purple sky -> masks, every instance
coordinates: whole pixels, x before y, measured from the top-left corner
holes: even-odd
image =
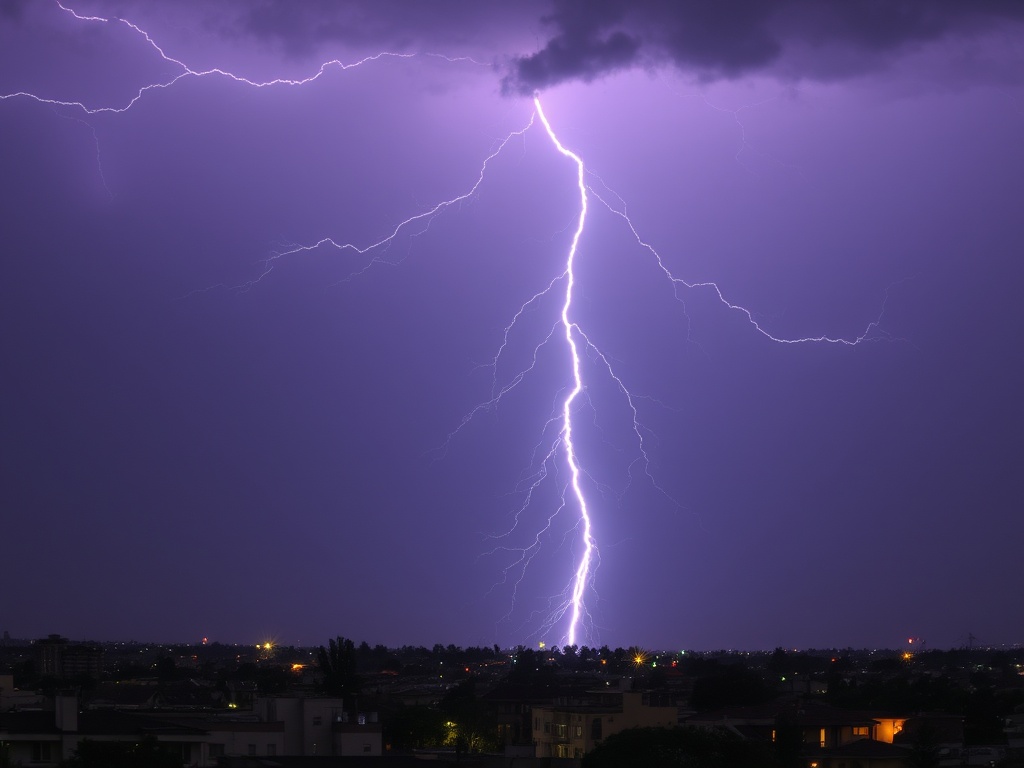
[[[0,629],[27,636],[320,644],[335,634],[391,645],[565,642],[568,615],[557,615],[583,550],[563,452],[545,465],[573,378],[561,332],[562,277],[580,210],[575,169],[536,121],[488,162],[474,194],[365,253],[406,219],[467,193],[487,159],[533,115],[535,88],[558,138],[587,164],[588,215],[576,258],[571,319],[593,346],[581,347],[583,390],[572,425],[598,552],[579,642],[661,648],[895,646],[914,635],[936,647],[1024,638],[1024,5],[1000,1],[746,2],[0,2]],[[675,278],[714,288],[675,286],[605,200],[629,217]],[[840,337],[857,343],[786,343],[771,338]],[[306,85],[240,83],[315,76]]]

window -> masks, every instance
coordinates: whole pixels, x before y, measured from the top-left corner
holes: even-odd
[[[48,742],[37,742],[32,744],[32,752],[31,763],[51,762],[51,744]]]
[[[567,733],[568,729],[566,724],[556,724],[555,729],[555,734],[557,738],[563,739],[567,737]]]
[[[593,718],[591,726],[591,739],[595,741],[602,739],[602,722],[600,718]]]
[[[582,736],[582,725],[576,725],[574,729],[574,734],[575,738],[581,738]]]
[[[209,755],[211,758],[223,756],[225,755],[225,745],[221,743],[209,743]]]
[[[248,755],[253,756],[257,755],[256,749],[256,745],[252,743],[248,744]]]
[[[852,729],[854,737],[869,737],[869,727],[865,726],[856,726]]]
[[[322,717],[320,716],[314,716],[312,719],[312,725],[315,726],[321,726],[322,724]]]
[[[371,745],[367,743],[364,743],[363,748],[363,752],[366,753],[370,753],[371,751]]]
[[[551,731],[551,723],[547,721],[545,721],[544,726],[544,733],[549,734]]]
[[[826,741],[827,733],[825,728],[821,728],[819,731],[819,743],[820,747],[824,748],[827,742]]]

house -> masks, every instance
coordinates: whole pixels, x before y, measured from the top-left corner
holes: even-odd
[[[724,729],[746,738],[777,740],[784,729],[797,734],[796,739],[808,748],[831,749],[865,739],[891,744],[895,735],[901,731],[906,718],[893,716],[883,713],[872,713],[839,709],[818,701],[800,699],[777,701],[758,706],[729,708],[687,717],[685,724],[699,727]]]
[[[757,706],[729,708],[687,717],[684,724],[698,727],[725,730],[747,739],[778,741],[785,739],[798,746],[807,768],[903,768],[912,743],[903,732],[915,719],[883,712],[842,710],[819,701],[805,699],[788,699]]]
[[[563,698],[552,704],[533,707],[532,737],[535,747],[535,756],[539,758],[579,758],[596,747],[608,736],[630,728],[657,727],[674,727],[679,723],[677,706],[660,705],[652,701],[648,693],[637,691],[598,690],[589,692],[577,698]]]
[[[506,754],[534,754],[533,712],[538,706],[550,705],[558,699],[564,700],[582,696],[599,682],[595,679],[589,678],[584,681],[558,679],[542,683],[501,681],[480,698],[489,707],[496,721],[498,744],[504,748]]]

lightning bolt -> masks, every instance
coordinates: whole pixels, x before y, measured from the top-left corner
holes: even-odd
[[[654,245],[645,240],[629,216],[625,201],[598,176],[588,170],[581,156],[562,144],[545,113],[539,95],[533,96],[533,113],[523,127],[508,133],[484,159],[475,180],[461,193],[402,219],[379,239],[362,244],[323,238],[310,244],[292,246],[263,260],[263,268],[255,278],[230,287],[243,291],[265,279],[285,258],[327,247],[367,258],[346,280],[352,279],[385,260],[384,255],[400,236],[414,237],[424,234],[436,218],[472,199],[485,181],[491,163],[514,140],[524,138],[539,120],[549,141],[560,155],[574,165],[579,207],[561,271],[521,305],[504,330],[498,350],[488,365],[493,371],[490,398],[469,411],[441,445],[442,451],[476,415],[495,408],[535,369],[542,349],[557,342],[563,343],[572,383],[555,395],[555,404],[541,431],[526,478],[520,483],[525,499],[514,513],[511,528],[494,538],[505,540],[521,525],[526,511],[534,504],[535,494],[562,462],[568,469],[568,479],[561,484],[558,503],[525,548],[504,543],[491,552],[515,552],[513,562],[504,568],[505,581],[512,584],[513,611],[521,581],[555,519],[564,513],[576,515],[563,539],[572,538],[574,552],[567,586],[551,598],[539,632],[557,636],[572,645],[595,640],[587,598],[594,590],[595,572],[599,559],[592,508],[585,485],[600,485],[585,469],[577,443],[576,419],[582,403],[588,400],[584,369],[585,355],[611,380],[630,411],[638,454],[629,470],[638,462],[654,487],[675,503],[655,481],[645,439],[651,433],[641,424],[637,400],[614,369],[610,357],[600,350],[574,317],[577,263],[592,198],[627,227],[642,252],[647,254],[672,288],[675,299],[685,306],[684,291],[709,290],[725,309],[742,315],[754,331],[775,344],[827,343],[854,346],[867,341],[891,338],[880,328],[885,300],[876,318],[853,338],[822,335],[787,338],[773,334],[759,322],[751,310],[729,300],[718,284],[710,281],[690,282],[674,274]],[[80,100],[60,100],[24,91],[0,94],[0,101],[21,97],[51,106],[72,107],[88,115],[126,112],[150,92],[169,88],[185,78],[219,76],[246,87],[302,86],[320,79],[329,69],[347,70],[385,58],[409,59],[419,55],[438,56],[452,63],[475,60],[431,54],[381,52],[346,64],[337,59],[323,62],[315,72],[301,79],[276,78],[259,82],[217,67],[198,71],[165,52],[144,29],[124,19],[82,15],[58,1],[57,7],[82,23],[120,23],[142,38],[157,56],[176,69],[168,79],[143,85],[122,105],[91,106]],[[523,316],[546,299],[556,297],[562,286],[559,311],[549,330],[535,346],[529,362],[504,383],[499,382],[498,367]]]
[[[134,107],[148,92],[170,88],[185,78],[203,78],[217,76],[231,80],[239,84],[261,89],[276,86],[303,86],[317,81],[333,68],[344,71],[383,59],[410,59],[422,56],[440,58],[452,63],[465,61],[480,66],[487,66],[468,57],[451,57],[436,53],[407,53],[384,51],[372,54],[351,62],[334,59],[322,62],[314,73],[303,78],[274,78],[267,80],[254,80],[217,67],[200,70],[194,69],[181,60],[170,55],[144,30],[132,22],[122,18],[81,15],[71,8],[56,0],[56,5],[63,11],[78,21],[108,24],[122,24],[138,36],[165,62],[173,66],[178,71],[166,80],[143,85],[122,105],[89,106],[83,101],[57,99],[26,91],[18,91],[0,95],[0,101],[17,98],[25,98],[45,105],[76,108],[89,115],[105,113],[123,113]]]
[[[581,334],[579,327],[570,319],[575,281],[574,267],[580,238],[583,234],[588,207],[588,202],[584,163],[578,155],[564,147],[553,130],[542,108],[539,97],[534,96],[534,106],[547,133],[559,153],[573,161],[576,165],[577,183],[580,195],[580,210],[577,225],[573,235],[566,262],[566,282],[565,297],[560,316],[565,337],[570,353],[573,377],[573,386],[562,404],[562,417],[561,438],[571,475],[571,487],[579,509],[583,551],[573,579],[570,602],[571,614],[568,627],[567,638],[570,645],[576,644],[576,638],[584,607],[583,600],[586,587],[590,580],[591,563],[595,548],[592,532],[592,523],[586,499],[581,486],[581,470],[573,441],[572,418],[573,403],[583,390],[579,351],[574,333]]]

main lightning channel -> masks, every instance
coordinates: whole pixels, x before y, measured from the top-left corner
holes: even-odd
[[[570,319],[575,281],[574,267],[580,239],[584,230],[588,206],[587,189],[584,164],[581,158],[562,144],[555,133],[543,110],[539,97],[535,96],[534,103],[537,115],[558,152],[573,161],[577,168],[577,183],[580,196],[580,212],[567,257],[566,266],[566,289],[560,317],[566,341],[570,351],[574,385],[562,404],[562,417],[561,440],[571,474],[571,484],[579,509],[582,534],[583,551],[573,579],[570,602],[571,614],[567,635],[569,645],[575,645],[577,632],[584,608],[583,597],[591,575],[591,564],[595,548],[591,519],[585,495],[581,485],[581,471],[572,437],[572,411],[574,402],[583,390],[579,351],[574,336],[574,331],[579,332],[578,326]]]

